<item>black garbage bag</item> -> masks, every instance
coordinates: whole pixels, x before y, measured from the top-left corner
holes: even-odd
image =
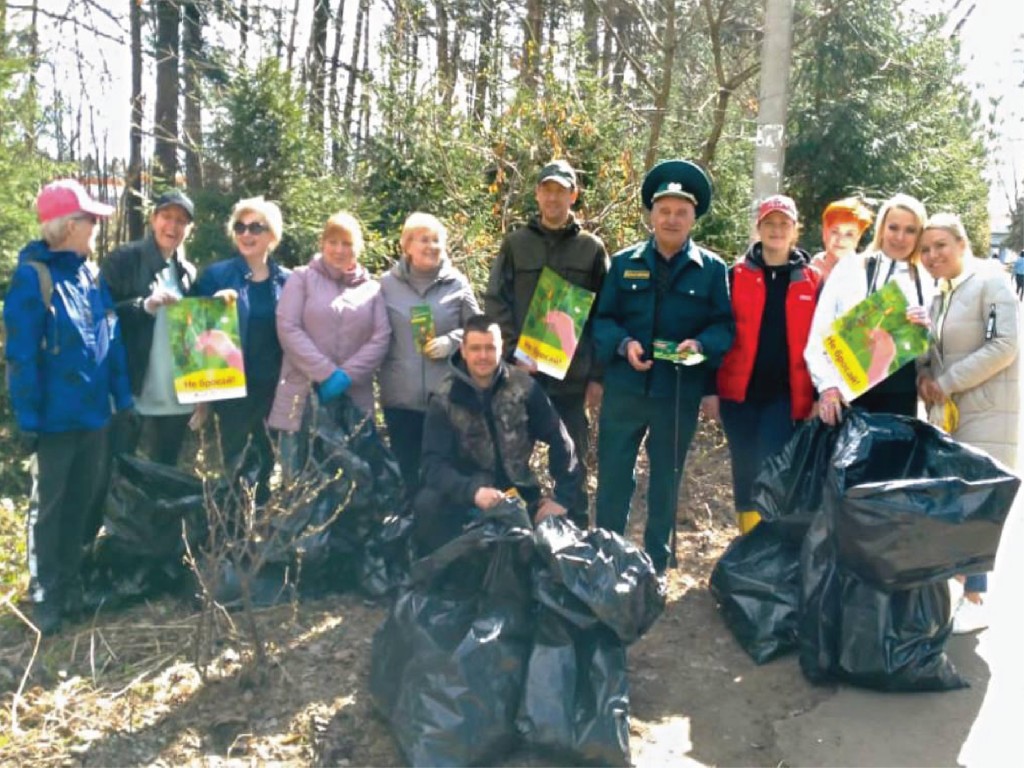
[[[750,532],[733,540],[714,567],[709,582],[710,590],[716,599],[723,619],[741,646],[757,664],[762,664],[798,647],[798,630],[801,581],[800,576],[800,543],[791,539],[792,528],[774,521],[762,521]]]
[[[164,559],[180,557],[184,549],[182,523],[186,525],[190,542],[198,541],[205,533],[206,515],[202,481],[195,475],[132,455],[123,454],[116,457],[104,511],[103,527],[105,534],[125,549],[143,558]]]
[[[864,582],[837,563],[834,533],[831,528],[828,512],[823,512],[813,521],[802,550],[803,587],[799,630],[801,670],[812,683],[839,680],[866,687],[888,691],[939,691],[967,687],[944,650],[952,627],[948,584],[945,580],[912,589],[886,592]]]
[[[810,419],[799,424],[793,435],[780,452],[768,458],[755,479],[752,489],[753,505],[764,521],[776,523],[775,533],[799,544],[814,516],[822,507],[825,476],[831,463],[832,455],[839,430],[823,423],[820,419]]]
[[[206,536],[206,512],[202,481],[190,473],[132,455],[123,454],[116,457],[104,509],[103,525],[95,540],[85,549],[81,571],[86,605],[93,608],[102,603],[109,606],[131,600],[175,591],[192,585],[192,577],[183,561],[186,537],[193,547]]]
[[[620,641],[628,645],[643,635],[663,612],[665,605],[665,594],[648,555],[623,537],[603,529],[581,530],[565,516],[545,518],[537,527],[534,535],[539,559],[551,577],[542,576],[535,579],[535,595],[538,601],[582,627],[591,623],[581,605],[586,607],[597,622],[614,632]]]
[[[978,573],[992,570],[1004,522],[1019,488],[1020,479],[986,454],[952,440],[947,434],[919,420],[898,416],[865,414],[855,410],[844,421],[834,461],[839,502],[834,512],[838,562],[865,581],[884,590],[900,590],[942,580],[959,573]]]
[[[361,590],[371,598],[382,598],[394,593],[400,587],[409,583],[410,569],[413,558],[413,543],[412,536],[413,520],[411,516],[392,515],[385,519],[379,528],[372,532],[365,544],[362,555],[358,561],[359,565],[358,580]]]
[[[279,514],[274,516],[262,559],[299,579],[298,589],[305,596],[316,596],[335,591],[364,586],[371,596],[379,596],[401,581],[409,564],[399,540],[405,535],[400,527],[385,535],[386,520],[408,515],[397,462],[378,434],[371,419],[346,396],[318,409],[308,445],[304,447],[305,464],[292,483],[294,498],[284,498]],[[387,552],[399,559],[384,564],[379,559]]]
[[[611,631],[600,626],[584,631],[546,607],[539,610],[517,724],[526,744],[557,757],[557,764],[623,766],[630,765],[629,732],[629,693],[625,644]]]
[[[519,738],[515,724],[533,631],[533,612],[529,597],[529,562],[532,555],[532,532],[502,519],[500,514],[492,514],[474,524],[458,538],[414,564],[415,584],[400,590],[387,619],[374,636],[369,690],[375,706],[389,721],[393,735],[409,763],[414,766],[450,766],[475,765],[492,761],[511,749]]]
[[[946,576],[959,567],[956,533],[960,526],[950,525],[949,530],[933,526],[936,500],[955,506],[956,498],[937,491],[938,481],[921,495],[907,494],[907,487],[920,487],[919,478],[943,480],[937,468],[975,462],[978,454],[945,438],[919,421],[899,416],[865,414],[854,409],[843,421],[826,481],[823,508],[815,518],[804,540],[801,556],[802,582],[799,636],[801,669],[812,682],[836,679],[883,690],[947,690],[965,685],[943,650],[952,627]],[[913,560],[911,569],[897,561],[899,547],[873,546],[872,542],[886,539],[887,520],[878,516],[872,526],[856,527],[843,522],[848,500],[866,491],[882,493],[886,489],[895,497],[892,509],[879,502],[874,511],[892,514],[894,526],[900,520],[927,556]],[[881,563],[889,563],[898,579],[867,580],[863,574],[876,574]],[[957,478],[948,475],[944,481],[952,489]],[[864,557],[842,557],[849,552],[864,553]],[[864,537],[865,541],[847,541],[852,536]]]

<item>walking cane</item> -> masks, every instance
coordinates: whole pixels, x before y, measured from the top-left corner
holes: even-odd
[[[678,568],[677,547],[677,526],[679,487],[681,476],[679,462],[679,446],[678,442],[679,430],[681,366],[676,362],[675,367],[675,393],[673,454],[674,458],[673,472],[675,485],[672,512],[672,526],[670,536],[670,550],[669,565],[674,569]]]

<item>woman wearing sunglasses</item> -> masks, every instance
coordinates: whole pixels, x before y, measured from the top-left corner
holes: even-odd
[[[309,395],[314,391],[319,404],[325,404],[347,395],[355,405],[372,415],[374,410],[373,378],[387,351],[391,333],[380,285],[358,261],[364,246],[362,230],[356,218],[347,212],[337,212],[327,220],[321,235],[320,250],[307,265],[298,268],[283,293],[277,313],[277,328],[284,350],[284,362],[269,424],[282,432],[282,462],[288,470],[298,470],[303,464],[310,418],[316,403]]]
[[[237,250],[234,256],[211,264],[201,273],[192,291],[196,296],[217,296],[227,301],[237,301],[243,361],[248,395],[244,398],[214,402],[214,411],[218,418],[221,449],[225,467],[233,476],[243,476],[251,483],[256,482],[256,502],[265,501],[269,492],[268,482],[273,466],[273,454],[265,422],[271,407],[281,366],[282,352],[275,326],[276,308],[290,272],[269,256],[281,240],[283,227],[282,215],[278,205],[259,197],[240,200],[233,208],[226,228]]]

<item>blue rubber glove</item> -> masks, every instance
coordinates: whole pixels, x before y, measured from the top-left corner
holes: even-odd
[[[319,385],[317,392],[319,400],[323,405],[343,395],[349,388],[351,384],[351,380],[347,373],[339,367],[338,369]]]

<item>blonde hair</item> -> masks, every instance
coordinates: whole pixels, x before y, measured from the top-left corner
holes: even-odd
[[[321,234],[321,245],[330,236],[343,232],[351,236],[353,252],[358,259],[364,248],[364,240],[361,225],[354,215],[346,211],[338,211],[328,218]]]
[[[239,200],[233,207],[226,228],[229,238],[235,238],[233,230],[234,225],[244,212],[255,213],[263,219],[271,233],[270,251],[274,249],[281,241],[283,234],[283,219],[280,209],[276,203],[267,200],[262,196],[258,196]]]
[[[417,211],[410,214],[403,224],[400,236],[400,248],[405,254],[408,243],[416,232],[426,230],[437,234],[441,250],[444,251],[446,247],[447,233],[445,226],[437,217],[431,214]]]
[[[881,206],[875,220],[875,230],[870,250],[882,251],[882,241],[884,233],[884,224],[889,213],[895,209],[901,209],[910,213],[915,217],[918,227],[918,236],[913,250],[908,259],[912,263],[919,262],[921,234],[924,230],[927,214],[924,204],[916,198],[905,194],[899,193],[890,198]]]
[[[957,214],[950,212],[939,212],[928,218],[924,226],[923,231],[940,229],[948,233],[964,246],[964,257],[973,257],[973,253],[967,233],[961,219]]]

